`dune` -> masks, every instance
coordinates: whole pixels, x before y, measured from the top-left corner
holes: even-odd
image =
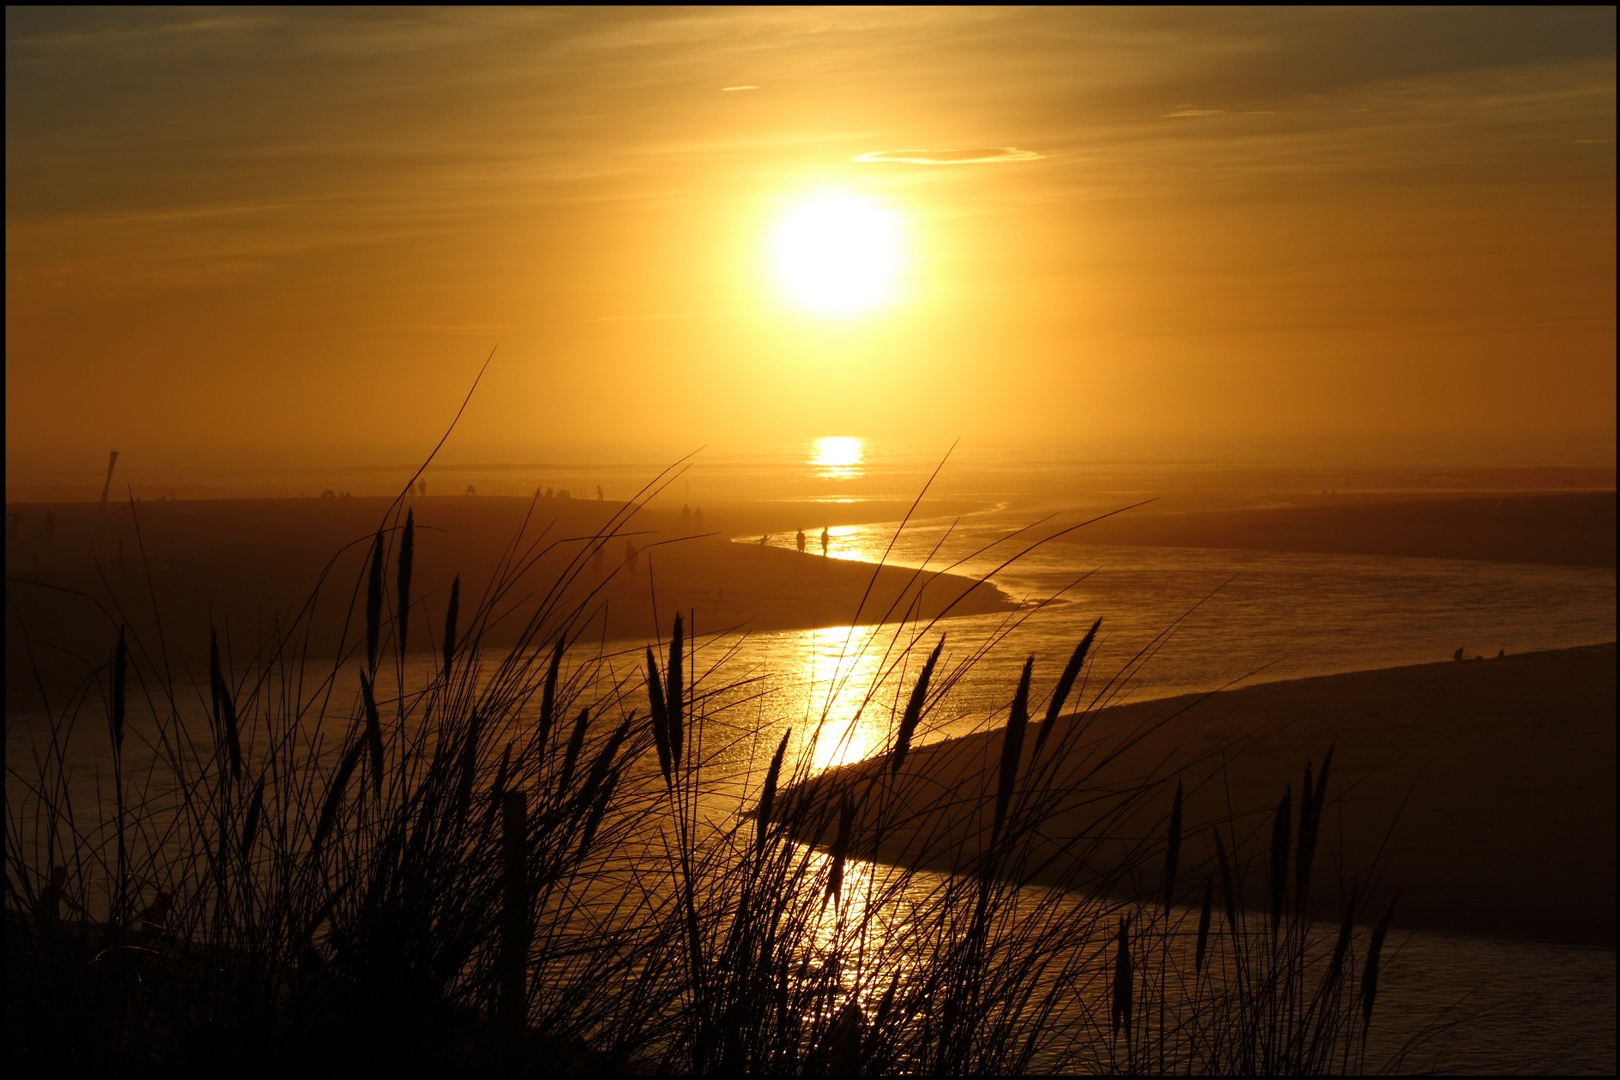
[[[1400,925],[1612,947],[1615,939],[1615,644],[1588,647],[1334,675],[1137,703],[1058,719],[1049,746],[1073,743],[1051,774],[1055,809],[1024,859],[1007,873],[1054,884],[1157,890],[1162,866],[1158,850],[1178,777],[1187,787],[1181,902],[1195,903],[1213,852],[1210,825],[1227,825],[1251,854],[1269,842],[1277,800],[1290,785],[1296,807],[1306,760],[1319,764],[1330,744],[1336,747],[1312,899],[1332,918],[1350,881],[1363,870],[1364,912],[1375,914],[1398,892]],[[949,869],[971,867],[987,838],[1003,732],[993,731],[912,749],[893,781],[887,755],[820,774],[789,797],[827,802],[851,790],[864,808],[857,843],[873,843],[871,815],[883,788],[904,807],[904,820],[885,825],[877,858]],[[1257,858],[1246,889],[1250,903],[1261,903],[1265,871]],[[1020,775],[1027,777],[1038,723],[1026,735]],[[1139,805],[1127,805],[1126,795],[1151,788]]]

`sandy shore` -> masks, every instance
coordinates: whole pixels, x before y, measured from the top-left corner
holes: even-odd
[[[371,538],[390,501],[383,498],[150,502],[101,510],[96,504],[8,505],[16,535],[7,541],[9,681],[28,683],[30,657],[19,646],[24,630],[40,644],[31,660],[67,677],[84,666],[76,656],[103,663],[122,619],[156,641],[154,610],[161,612],[166,648],[176,657],[205,663],[209,624],[229,629],[238,656],[268,632],[273,619],[301,609],[330,562],[313,625],[310,655],[332,656],[347,618],[351,646],[360,631],[364,599],[363,576]],[[642,510],[624,523],[598,560],[586,557],[558,604],[581,612],[575,636],[624,640],[655,639],[677,610],[694,610],[699,632],[727,628],[769,630],[879,622],[913,609],[926,617],[1008,610],[1014,605],[998,589],[957,576],[914,572],[729,541],[732,535],[898,518],[909,503],[763,503],[710,507],[701,525],[675,511]],[[482,640],[495,648],[514,641],[530,613],[623,504],[576,500],[530,500],[498,497],[432,497],[410,500],[416,524],[411,641],[413,650],[428,650],[441,632],[450,582],[461,575],[461,630],[504,560],[526,568]],[[385,576],[390,604],[396,582],[392,562]]]
[[[1348,879],[1374,864],[1369,911],[1399,892],[1399,925],[1591,944],[1615,943],[1616,645],[1607,645],[1335,675],[1134,704],[1056,721],[1048,748],[1068,744],[1046,790],[1057,793],[1054,811],[1021,869],[1038,880],[1084,884],[1124,870],[1128,888],[1158,889],[1162,864],[1159,852],[1177,775],[1188,787],[1181,902],[1195,904],[1213,852],[1210,824],[1226,821],[1251,854],[1269,842],[1272,816],[1286,784],[1298,799],[1304,765],[1336,744],[1329,801],[1312,893],[1321,910],[1335,916]],[[942,867],[971,865],[987,832],[1003,733],[994,731],[912,750],[890,792],[906,807],[907,821],[887,824],[880,854],[884,859]],[[820,798],[852,786],[869,810],[889,766],[886,756],[823,774],[808,786]],[[1250,902],[1261,903],[1265,872],[1258,857],[1247,882]],[[1157,785],[1141,805],[1125,806],[1121,793]],[[1026,777],[1038,725],[1030,726],[1020,775]],[[864,840],[871,842],[870,814],[863,811]],[[1101,845],[1087,839],[1103,832],[1115,839]]]
[[[1063,538],[1071,543],[1232,548],[1277,551],[1448,558],[1558,565],[1616,567],[1616,495],[1613,491],[1593,493],[1432,497],[1373,495],[1324,495],[1314,500],[1267,508],[1166,512],[1154,504],[1081,528]]]

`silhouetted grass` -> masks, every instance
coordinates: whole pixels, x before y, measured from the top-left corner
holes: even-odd
[[[1086,752],[1086,725],[1071,724],[1047,746],[1098,631],[1094,624],[1058,680],[1026,764],[1021,750],[1036,688],[1032,660],[1017,679],[1001,751],[989,844],[969,857],[963,836],[940,831],[911,862],[872,862],[884,834],[908,823],[903,761],[923,715],[938,707],[962,669],[941,678],[942,641],[926,654],[895,723],[882,787],[822,800],[806,795],[826,715],[736,776],[738,726],[723,722],[730,687],[704,685],[693,627],[677,613],[669,640],[619,655],[572,640],[596,609],[601,581],[583,573],[635,508],[588,538],[515,537],[488,591],[463,613],[459,577],[448,585],[442,636],[424,685],[406,685],[406,627],[439,605],[412,576],[414,516],[399,504],[368,543],[360,636],[329,666],[306,656],[313,609],[331,592],[324,579],[302,614],[270,635],[238,674],[213,637],[206,697],[168,666],[159,625],[117,637],[107,666],[66,701],[46,706],[47,730],[30,761],[7,761],[7,1061],[53,1071],[158,1069],[760,1072],[764,1073],[1357,1072],[1373,1012],[1387,911],[1357,968],[1354,899],[1324,938],[1305,903],[1331,754],[1301,788],[1297,832],[1287,794],[1273,819],[1268,908],[1258,922],[1241,908],[1249,846],[1228,822],[1187,830],[1179,785],[1161,838],[1133,840],[1128,870],[1160,863],[1159,888],[1135,896],[1121,870],[1107,889],[1030,886],[1026,869],[1044,825],[1063,802],[1056,766]],[[929,627],[900,622],[864,702],[894,693]],[[112,774],[85,777],[74,761],[104,686]],[[491,624],[529,610],[516,645],[495,654],[480,644]],[[1162,783],[1144,784],[1102,816],[1104,827],[1162,796]],[[1200,912],[1182,912],[1177,886],[1190,861],[1204,882]],[[532,583],[527,572],[549,550],[571,553],[558,580]],[[1223,929],[1210,929],[1217,880],[1224,900]],[[1188,851],[1206,833],[1211,848],[1200,865]],[[956,870],[926,869],[954,849]],[[1286,903],[1291,851],[1296,904]]]

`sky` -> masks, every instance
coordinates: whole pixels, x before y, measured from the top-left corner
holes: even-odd
[[[775,447],[830,434],[897,443],[1074,446],[1240,438],[1267,445],[1412,439],[1513,449],[1571,436],[1613,461],[1615,421],[1615,9],[1246,9],[64,10],[6,9],[6,437],[9,487],[21,462],[107,451],[368,456],[419,452],[439,437],[492,349],[493,358],[455,436],[467,453],[518,459],[559,448]],[[858,288],[872,234],[889,236],[892,274],[859,312],[807,310],[783,285],[782,230],[818,200],[864,209],[796,233],[831,248],[830,282]]]

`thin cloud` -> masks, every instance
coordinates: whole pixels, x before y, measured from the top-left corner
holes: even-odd
[[[1184,108],[1162,115],[1167,118],[1176,117],[1197,117],[1221,115],[1225,115],[1227,110],[1198,109]]]
[[[756,85],[738,85],[736,86],[727,86],[721,88],[721,92],[752,91],[760,88]]]
[[[1043,154],[1014,147],[936,150],[912,149],[868,152],[855,157],[853,161],[859,163],[901,163],[925,165],[951,165],[984,164],[1033,160],[1043,158]]]

